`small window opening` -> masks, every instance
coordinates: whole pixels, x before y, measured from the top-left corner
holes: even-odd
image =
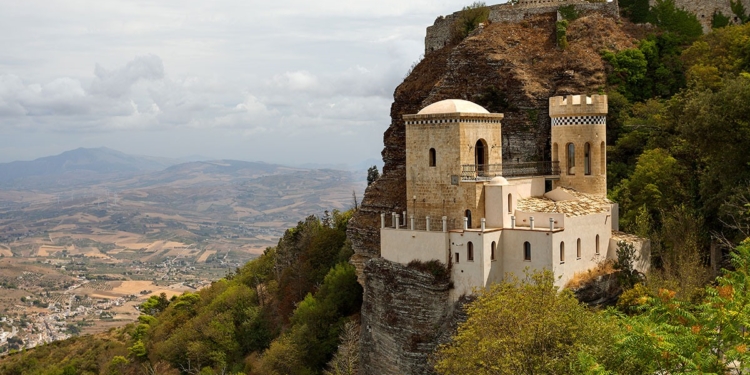
[[[560,263],[564,263],[565,261],[565,249],[564,242],[561,242],[560,245]]]
[[[496,251],[496,243],[494,240],[491,244],[491,260],[496,260],[495,249]]]
[[[596,239],[595,250],[597,255],[601,254],[600,253],[600,239],[599,235],[596,235]]]
[[[590,148],[591,148],[589,143],[585,143],[584,148],[584,171],[585,175],[591,175],[591,159],[590,155],[591,151]]]
[[[455,263],[459,263],[459,258],[460,254],[457,252],[453,255],[455,255]]]
[[[467,228],[472,228],[472,220],[471,211],[467,209],[465,212],[465,216],[467,219]]]
[[[531,260],[531,246],[530,242],[526,241],[528,242],[524,242],[524,260],[529,261]]]
[[[507,204],[508,208],[508,213],[513,213],[512,200],[512,194],[508,194],[508,200]]]
[[[602,175],[606,175],[606,146],[604,141],[602,141],[600,147],[600,169],[599,174]]]
[[[580,238],[578,239],[577,240],[577,248],[576,253],[577,259],[581,259],[581,242]]]
[[[474,259],[473,243],[472,242],[468,242],[467,245],[467,261],[473,261]]]
[[[572,142],[567,145],[567,167],[566,165],[568,175],[575,175],[575,146]]]
[[[431,167],[435,167],[436,165],[436,152],[434,148],[431,148],[429,151],[429,166]]]

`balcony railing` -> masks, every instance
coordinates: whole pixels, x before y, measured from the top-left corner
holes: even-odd
[[[512,177],[560,175],[559,162],[553,161],[543,161],[541,162],[523,162],[496,164],[478,164],[462,165],[462,170],[461,181],[488,181],[497,176]]]

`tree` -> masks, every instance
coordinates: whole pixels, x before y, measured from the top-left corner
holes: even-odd
[[[360,325],[354,321],[348,321],[345,325],[343,330],[340,335],[340,344],[336,353],[333,358],[328,364],[328,369],[324,371],[323,375],[355,375],[358,373],[359,363],[360,341]]]
[[[453,25],[453,33],[452,38],[455,43],[460,42],[480,25],[488,20],[490,11],[489,7],[483,2],[476,1],[470,5],[464,7],[459,13]]]
[[[367,175],[367,183],[368,187],[370,185],[378,179],[380,175],[377,166],[373,165],[372,167],[368,168]]]
[[[438,347],[436,369],[439,374],[514,374],[569,373],[572,366],[577,363],[579,353],[584,352],[599,358],[600,351],[607,346],[610,327],[606,319],[600,319],[591,311],[580,305],[571,292],[566,290],[561,292],[554,285],[554,278],[550,270],[529,274],[522,283],[514,278],[492,286],[489,290],[479,293],[476,300],[467,307],[468,319],[458,327],[458,331],[449,344]]]
[[[716,279],[716,284],[705,288],[705,297],[698,305],[678,299],[676,292],[668,289],[660,289],[655,296],[645,296],[640,299],[640,314],[631,316],[617,315],[621,329],[615,345],[611,350],[633,366],[627,370],[613,363],[607,368],[618,373],[637,373],[660,374],[695,373],[742,374],[750,363],[750,336],[746,333],[750,322],[750,242],[746,240],[730,255],[735,271],[728,271]]]

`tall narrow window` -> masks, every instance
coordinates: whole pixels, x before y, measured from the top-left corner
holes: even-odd
[[[483,139],[479,139],[475,145],[475,162],[476,166],[477,176],[485,176],[488,169],[487,162],[488,164],[488,152],[486,143]]]
[[[585,143],[584,148],[584,171],[585,175],[591,175],[591,148],[589,143]]]
[[[468,242],[467,245],[467,261],[473,261],[474,259],[473,244],[472,242]]]
[[[552,147],[552,161],[555,162],[559,161],[558,152],[558,144],[556,143],[554,143]]]
[[[526,241],[528,242],[524,242],[524,260],[526,261],[530,261],[531,259],[531,246],[530,242]]]
[[[581,259],[581,238],[577,239],[577,246],[576,255],[577,259]]]
[[[606,175],[606,146],[604,141],[601,142],[600,151],[600,169],[599,174],[602,175]]]
[[[467,209],[465,212],[465,216],[467,219],[467,228],[472,228],[472,218],[471,211]]]
[[[575,173],[575,146],[572,142],[567,145],[567,155],[566,159],[567,163],[566,167],[567,169],[567,174],[572,175],[576,174]]]
[[[600,238],[598,234],[596,236],[596,240],[595,249],[596,255],[599,255],[600,253]]]
[[[565,249],[564,242],[561,242],[560,245],[560,263],[564,263],[565,259]]]
[[[508,213],[513,213],[512,196],[512,194],[508,194],[507,205],[508,209]]]
[[[459,255],[461,255],[457,252],[453,254],[455,254],[455,263],[459,263]]]
[[[429,166],[431,167],[435,167],[436,165],[436,152],[434,148],[431,148],[429,151]]]
[[[496,260],[496,252],[495,254],[496,248],[496,243],[494,240],[491,244],[491,259],[492,261]]]

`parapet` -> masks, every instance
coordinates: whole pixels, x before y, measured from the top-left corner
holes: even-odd
[[[608,112],[608,104],[606,95],[592,95],[591,97],[584,95],[571,95],[567,96],[558,96],[549,98],[549,115],[553,118],[557,117],[576,116],[605,116]]]

